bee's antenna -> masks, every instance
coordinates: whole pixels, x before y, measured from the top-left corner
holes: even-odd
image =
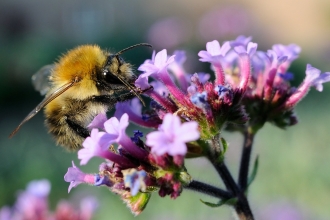
[[[127,88],[131,89],[132,93],[134,93],[141,102],[143,105],[144,107],[145,105],[145,103],[140,95],[136,92],[134,87],[129,84],[123,79],[121,77],[117,76],[117,77]]]
[[[120,51],[115,54],[116,57],[120,55],[124,52],[128,50],[132,49],[139,46],[143,46],[152,47],[152,45],[147,43],[138,43],[140,44],[136,44],[126,48]]]
[[[143,46],[152,47],[152,45],[147,43],[138,43],[140,44],[136,44],[126,48],[116,53],[114,56],[119,60],[118,58],[119,56],[120,55],[125,52],[136,47]],[[123,84],[127,86],[127,88],[131,89],[133,93],[137,96],[144,106],[145,106],[145,104],[141,96],[136,92],[134,87],[132,86],[119,76],[116,76]]]

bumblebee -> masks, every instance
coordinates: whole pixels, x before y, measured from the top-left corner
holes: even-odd
[[[96,45],[83,45],[69,51],[61,57],[57,63],[43,67],[32,77],[34,87],[45,96],[44,100],[33,110],[31,111],[10,135],[10,137],[16,134],[22,125],[44,108],[45,119],[45,123],[49,131],[54,137],[58,145],[74,151],[79,149],[84,139],[90,135],[89,131],[86,127],[93,119],[98,114],[107,112],[109,109],[113,108],[116,103],[128,100],[137,97],[143,102],[140,96],[143,91],[138,90],[134,85],[136,78],[133,72],[131,64],[125,62],[120,55],[124,52],[138,46],[146,46],[151,47],[151,44],[141,43],[122,50],[115,54],[112,54]]]

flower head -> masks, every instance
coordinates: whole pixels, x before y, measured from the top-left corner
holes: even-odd
[[[215,41],[208,42],[206,45],[206,51],[203,50],[198,53],[198,54],[200,57],[200,61],[205,62],[215,63],[220,62],[220,58],[225,56],[228,51],[229,51],[231,47],[229,42],[225,42],[221,47],[218,41],[214,40]]]
[[[112,136],[115,137],[115,142],[120,142],[120,141],[125,135],[126,128],[128,127],[129,123],[127,114],[123,114],[119,120],[115,117],[113,117],[108,120],[104,123],[105,131]]]
[[[323,90],[323,83],[328,82],[330,81],[330,72],[328,72],[321,74],[321,71],[318,69],[314,67],[309,64],[307,64],[306,71],[306,79],[305,77],[304,83],[306,83],[314,87],[320,92]]]
[[[288,98],[283,106],[286,109],[292,109],[298,102],[302,100],[302,98],[306,95],[310,88],[311,87],[315,87],[320,93],[323,89],[323,85],[322,84],[330,81],[330,72],[326,72],[322,74],[320,70],[314,67],[309,64],[307,64],[306,71],[306,76],[304,80],[300,86],[292,92]]]
[[[129,119],[128,114],[124,113],[121,117],[119,121],[116,117],[112,117],[104,123],[105,131],[107,132],[103,134],[100,140],[101,147],[102,146],[108,146],[113,143],[117,143],[121,145],[125,150],[133,156],[139,158],[143,158],[146,156],[146,152],[145,152],[136,146],[132,141],[126,134],[126,128],[128,127],[129,123]]]
[[[142,64],[142,65],[137,69],[146,73],[142,74],[143,77],[152,75],[153,74],[157,74],[162,72],[168,65],[174,61],[174,56],[172,56],[168,58],[167,55],[167,51],[164,49],[156,54],[154,60],[151,60],[150,62]]]
[[[157,155],[162,155],[166,153],[173,156],[178,155],[185,155],[187,151],[187,148],[185,143],[199,139],[198,124],[195,122],[189,122],[181,123],[179,117],[171,114],[166,114],[163,120],[163,124],[160,126],[158,131],[153,132],[149,133],[146,137],[146,144],[151,147],[151,152]]]
[[[79,168],[76,167],[73,161],[72,162],[72,167],[68,168],[68,170],[64,177],[64,179],[66,182],[70,182],[69,189],[68,187],[68,192],[70,192],[72,188],[74,188],[80,184],[83,183],[87,183],[92,184],[94,183],[94,179],[93,175],[86,174],[82,172]]]

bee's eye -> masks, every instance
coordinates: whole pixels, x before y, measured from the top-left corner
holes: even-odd
[[[121,84],[123,83],[119,80],[117,76],[110,72],[109,70],[105,69],[102,72],[102,76],[105,81],[110,84]]]

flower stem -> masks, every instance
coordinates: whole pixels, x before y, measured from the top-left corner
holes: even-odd
[[[242,220],[254,220],[254,218],[251,209],[250,209],[248,201],[244,194],[243,195],[242,197],[239,197],[239,199],[236,205],[235,206],[235,210],[237,214],[239,219]]]
[[[248,183],[248,176],[250,160],[252,148],[252,146],[254,138],[254,133],[247,129],[244,134],[244,142],[241,156],[241,160],[239,172],[238,182],[239,186],[243,192],[246,191]]]
[[[234,206],[236,212],[240,220],[253,220],[254,218],[247,199],[244,193],[244,191],[239,188],[228,169],[224,162],[220,163],[213,163],[214,166],[224,183],[227,189],[237,198],[237,202]]]
[[[227,189],[228,190],[235,195],[236,195],[240,194],[240,190],[236,183],[227,167],[224,162],[219,163],[215,162],[215,163],[212,162],[216,170],[220,176],[224,183]]]
[[[209,153],[208,157],[210,161],[213,165],[216,170],[223,181],[228,191],[234,195],[237,199],[237,203],[234,206],[236,212],[240,220],[253,220],[254,218],[247,199],[244,193],[244,192],[235,181],[232,176],[230,172],[225,164],[223,160],[219,160],[217,155],[215,155],[211,153]],[[218,147],[219,144],[220,146],[220,139],[217,140],[214,138],[211,143],[212,144],[211,149],[219,148]]]
[[[233,198],[233,194],[229,192],[216,187],[205,183],[194,180],[190,182],[185,188],[191,190],[205,194],[210,196],[224,200],[227,200]]]

